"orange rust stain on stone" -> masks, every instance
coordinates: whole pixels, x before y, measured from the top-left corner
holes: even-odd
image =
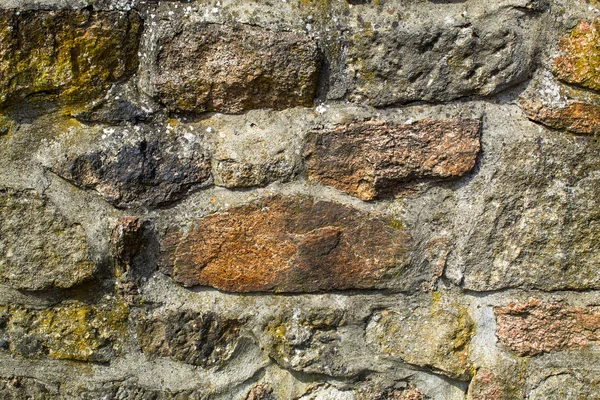
[[[600,132],[600,106],[581,102],[573,102],[562,107],[544,106],[541,102],[531,99],[527,100],[522,100],[521,104],[525,112],[530,119],[552,128],[559,129],[563,129],[570,132],[580,134],[594,134]]]
[[[206,285],[232,292],[272,291],[277,292],[310,292],[330,290],[361,289],[380,287],[388,279],[406,268],[409,258],[409,234],[390,226],[388,219],[376,214],[368,214],[334,202],[316,201],[310,198],[276,196],[199,219],[186,234],[178,230],[170,230],[162,242],[163,264],[165,271],[184,286]]]

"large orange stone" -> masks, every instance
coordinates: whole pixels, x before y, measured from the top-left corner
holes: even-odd
[[[170,229],[162,241],[163,271],[171,275],[173,279],[187,287],[205,285],[232,292],[313,292],[331,290],[382,288],[388,287],[387,282],[404,276],[409,259],[409,235],[388,219],[378,214],[369,214],[335,202],[317,201],[310,198],[275,196],[202,218],[187,230]]]
[[[429,178],[448,178],[462,176],[475,166],[476,158],[480,150],[479,133],[479,120],[423,120],[410,124],[397,125],[379,121],[356,122],[340,125],[332,129],[315,130],[306,145],[304,151],[309,179],[328,185],[364,200],[371,200],[391,192],[407,182]]]

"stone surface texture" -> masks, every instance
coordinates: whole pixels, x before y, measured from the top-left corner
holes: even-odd
[[[11,286],[22,290],[37,290],[53,288],[67,288],[80,283],[91,277],[96,271],[97,265],[92,258],[85,232],[81,225],[71,222],[35,190],[19,191],[1,188],[0,196],[0,279]]]
[[[3,9],[0,14],[0,57],[2,64],[0,71],[0,105],[6,106],[30,96],[42,93],[56,94],[70,102],[89,101],[100,95],[114,83],[129,77],[136,71],[138,64],[137,60],[138,40],[143,22],[135,12],[95,12],[87,10],[27,11],[9,10]]]
[[[471,120],[443,121],[422,120],[404,125],[392,125],[376,121],[362,122],[339,126],[329,130],[315,131],[304,151],[307,161],[307,172],[310,179],[336,188],[365,200],[372,200],[380,195],[395,189],[403,183],[429,178],[442,178],[461,177],[473,168],[480,149],[479,138],[479,122]]]
[[[0,0],[0,399],[21,400],[563,400],[600,399],[600,0],[296,0],[274,1],[219,0]]]
[[[464,307],[458,304],[453,304],[445,299],[435,299],[439,295],[434,294],[434,299],[429,308],[420,306],[399,310],[387,309],[374,313],[366,328],[367,340],[375,345],[381,353],[394,357],[398,357],[411,364],[430,367],[436,369],[453,378],[464,379],[470,378],[469,359],[469,346],[474,328],[474,323]],[[414,334],[418,335],[418,340],[415,340]]]
[[[600,319],[600,310],[592,307],[582,307],[564,306],[560,304],[544,303],[536,299],[531,299],[527,302],[513,303],[506,306],[495,308],[495,313],[498,327],[496,333],[500,343],[521,355],[532,355],[572,348],[583,348],[589,343],[598,340],[600,333],[599,323]]]
[[[312,106],[320,67],[320,58],[316,44],[307,36],[294,33],[270,31],[253,26],[241,25],[227,26],[202,23],[184,27],[172,37],[161,38],[158,43],[161,49],[158,54],[156,75],[151,77],[157,99],[169,109],[194,112],[211,111],[227,113],[237,113],[247,110],[261,108],[282,109],[297,106]]]
[[[178,229],[167,232],[161,244],[164,268],[175,280],[185,286],[208,285],[227,291],[240,292],[272,291],[277,292],[314,292],[328,290],[363,289],[385,287],[388,277],[408,275],[410,237],[389,220],[381,216],[366,214],[337,203],[298,197],[273,197],[202,218],[184,232]]]
[[[600,77],[597,76],[600,69],[600,19],[595,19],[590,22],[586,21],[579,22],[575,28],[566,36],[561,39],[558,45],[561,54],[553,60],[553,72],[560,80],[594,90],[600,90]]]

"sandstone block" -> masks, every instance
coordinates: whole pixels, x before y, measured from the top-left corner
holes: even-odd
[[[0,188],[0,280],[17,289],[30,290],[38,290],[54,288],[69,288],[82,282],[95,274],[97,266],[90,256],[90,250],[84,230],[80,225],[70,222],[50,203],[34,190],[18,191]]]
[[[475,120],[448,120],[442,121],[422,120],[411,124],[397,125],[374,121],[358,122],[341,125],[332,129],[314,130],[305,147],[304,152],[309,179],[331,186],[365,200],[372,200],[383,194],[391,192],[399,186],[411,181],[428,178],[446,178],[463,176],[475,166],[476,158],[480,150],[479,133],[479,122]]]
[[[536,288],[544,290],[599,288],[600,284],[598,269],[600,254],[596,251],[600,230],[596,222],[600,217],[597,201],[600,191],[598,155],[599,147],[593,137],[544,134],[517,141],[500,148],[490,173],[479,175],[470,183],[469,202],[483,211],[472,215],[465,213],[459,230],[466,233],[453,251],[458,256],[448,261],[445,272],[460,270],[461,283],[466,289],[484,291],[505,288]]]
[[[297,106],[312,106],[320,67],[320,56],[315,42],[305,35],[287,32],[277,32],[246,25],[224,25],[200,23],[186,26],[179,34],[164,37],[159,40],[160,49],[157,62],[157,70],[150,78],[156,98],[170,110],[193,112],[212,111],[226,113],[239,113],[246,110],[262,108],[282,109]]]
[[[69,102],[77,102],[90,100],[102,94],[113,83],[126,79],[136,71],[138,65],[137,56],[139,35],[142,27],[142,19],[134,12],[95,12],[86,10],[32,11],[0,10],[0,106],[40,93],[52,93]]]
[[[568,306],[556,303],[546,303],[536,299],[530,299],[525,302],[515,302],[503,307],[497,307],[493,310],[496,316],[497,326],[496,334],[501,344],[522,356],[542,354],[548,352],[581,348],[593,342],[600,340],[600,307],[584,307]]]
[[[439,372],[453,378],[467,380],[471,377],[469,354],[469,345],[474,332],[474,324],[466,309],[460,305],[444,299],[435,301],[431,304],[418,305],[411,307],[388,309],[375,312],[371,318],[366,329],[367,341],[373,344],[382,353],[395,358],[399,358],[405,362],[423,367],[430,367]]]
[[[395,228],[390,220],[377,214],[372,215],[335,202],[316,201],[311,198],[276,196],[207,216],[197,221],[185,231],[175,228],[169,229],[162,241],[162,269],[184,286],[206,285],[233,292],[315,292],[327,290],[364,289],[391,286],[396,280],[409,287],[415,278],[408,269],[410,238],[403,230]]]
[[[539,122],[551,128],[560,129],[575,133],[592,135],[600,131],[600,105],[589,104],[575,101],[563,106],[552,107],[545,106],[539,101],[531,100],[533,101],[525,101],[521,103],[528,117],[534,121]]]
[[[561,54],[553,60],[553,72],[562,81],[595,90],[600,90],[600,19],[595,19],[590,22],[584,21],[579,22],[575,28],[567,35],[562,38],[559,43],[559,49]]]

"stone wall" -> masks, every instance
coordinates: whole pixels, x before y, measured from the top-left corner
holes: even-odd
[[[0,0],[0,399],[84,399],[401,400],[600,399],[600,142],[600,3],[595,0]]]

